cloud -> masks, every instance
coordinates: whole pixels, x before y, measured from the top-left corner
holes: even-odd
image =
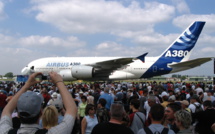
[[[18,42],[21,46],[26,48],[33,49],[41,50],[43,51],[54,52],[58,51],[59,53],[59,50],[64,51],[64,55],[67,51],[75,50],[75,48],[85,47],[85,42],[81,41],[76,37],[72,36],[68,37],[65,39],[64,39],[57,37],[47,36],[31,35],[33,36],[24,37],[19,39]]]
[[[6,18],[7,16],[4,11],[4,4],[1,0],[0,2],[0,20],[2,20]]]
[[[14,44],[14,40],[15,41],[14,37],[9,36],[2,34],[0,34],[0,42],[1,46],[6,46]]]
[[[215,48],[213,47],[206,47],[202,49],[202,52],[207,53],[211,52],[210,53],[212,52],[213,54],[215,52]]]
[[[186,2],[187,1],[181,0],[172,0],[173,3],[176,8],[177,11],[182,14],[185,13],[190,13],[190,10]]]
[[[79,41],[77,37],[75,37],[71,36],[66,39],[62,39],[57,37],[47,36],[31,35],[33,36],[24,37],[20,39],[20,43],[24,46],[28,47],[29,45],[30,47],[34,46],[38,47],[39,46],[55,46],[68,47],[72,47],[76,46],[76,47],[85,45],[84,44],[84,43]]]
[[[4,75],[5,74],[8,72],[13,72],[15,74],[21,74],[21,69],[25,66],[31,61],[37,59],[35,58],[40,58],[45,56],[46,55],[47,57],[47,54],[39,52],[32,51],[28,49],[22,48],[15,48],[5,47],[0,49],[0,55],[1,67],[0,74]]]
[[[176,17],[173,21],[173,24],[181,28],[187,27],[187,25],[188,25],[195,21],[206,21],[205,27],[204,28],[204,32],[211,33],[211,32],[215,32],[215,26],[214,28],[215,20],[215,14],[207,14],[203,15],[193,14],[187,14],[180,16]]]
[[[147,31],[149,25],[150,25],[168,20],[173,16],[175,12],[175,8],[172,6],[156,2],[145,2],[143,7],[140,6],[138,2],[134,1],[128,6],[124,6],[123,4],[116,1],[92,0],[83,0],[79,1],[75,0],[57,0],[51,1],[47,0],[47,1],[40,0],[39,2],[33,1],[32,2],[33,5],[32,10],[38,12],[35,18],[39,21],[51,24],[59,29],[64,32],[69,33],[96,33],[100,32],[107,33],[119,33],[124,32],[129,30],[134,31],[139,31],[143,29]]]

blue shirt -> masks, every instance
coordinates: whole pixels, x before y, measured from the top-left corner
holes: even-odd
[[[88,115],[86,116],[85,116],[87,124],[85,132],[85,134],[91,134],[92,131],[95,126],[96,124],[97,126],[98,122],[96,115],[94,115],[94,118],[92,118]]]
[[[114,98],[107,93],[102,94],[99,98],[100,100],[100,98],[104,98],[107,102],[105,106],[106,109],[109,110],[110,110],[110,107],[113,102],[114,102]]]

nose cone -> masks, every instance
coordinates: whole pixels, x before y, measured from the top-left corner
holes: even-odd
[[[24,75],[28,75],[30,71],[30,69],[26,67],[25,67],[21,70],[21,74]]]

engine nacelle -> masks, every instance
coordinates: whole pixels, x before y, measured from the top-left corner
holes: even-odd
[[[74,78],[81,79],[93,78],[94,72],[94,68],[90,66],[73,66],[72,69],[72,75]]]
[[[63,70],[58,73],[62,76],[63,80],[78,80],[72,76],[71,70]]]

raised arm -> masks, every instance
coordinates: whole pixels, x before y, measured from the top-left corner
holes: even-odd
[[[69,114],[73,116],[74,118],[76,117],[77,109],[76,105],[71,95],[68,90],[65,86],[63,80],[61,76],[55,72],[50,72],[49,74],[53,83],[57,86],[60,92],[63,102],[64,105],[66,110],[65,114]]]
[[[27,82],[25,84],[21,89],[21,90],[16,93],[15,95],[9,102],[5,107],[2,113],[1,117],[5,116],[6,115],[10,117],[11,117],[12,112],[13,112],[17,105],[17,102],[22,93],[26,92],[29,88],[37,83],[42,82],[40,81],[35,80],[35,78],[36,76],[42,74],[40,73],[35,73],[31,75],[30,75]]]

